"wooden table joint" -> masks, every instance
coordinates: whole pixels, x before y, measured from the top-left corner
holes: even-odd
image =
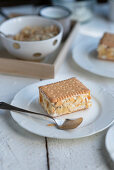
[[[50,166],[49,157],[48,144],[47,137],[45,137],[45,142],[46,152],[47,164],[47,169],[50,170]]]

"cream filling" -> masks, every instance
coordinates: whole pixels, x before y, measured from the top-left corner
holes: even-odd
[[[88,94],[84,94],[76,96],[74,96],[64,99],[60,101],[62,103],[58,106],[56,106],[56,103],[51,103],[44,93],[41,92],[42,98],[42,102],[40,102],[44,108],[48,113],[49,114],[53,116],[63,115],[64,114],[73,112],[87,108],[91,106],[91,100],[87,98],[89,97],[86,97],[90,95]],[[73,98],[73,101],[70,99]]]
[[[97,48],[98,53],[98,57],[102,59],[113,59],[114,61],[114,48],[107,48],[107,46],[105,45],[99,45],[98,50]]]

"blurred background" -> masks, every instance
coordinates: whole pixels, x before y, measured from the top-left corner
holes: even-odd
[[[2,17],[4,19],[8,19],[9,17],[13,17],[21,15],[25,15],[30,14],[35,15],[39,15],[39,11],[41,6],[46,5],[58,5],[63,6],[67,8],[72,12],[71,19],[78,21],[83,24],[89,21],[92,21],[93,17],[95,20],[94,16],[101,16],[105,18],[105,20],[109,20],[114,21],[114,0],[21,0],[17,1],[13,0],[0,0],[0,21]],[[27,6],[27,8],[24,7]],[[18,8],[15,7],[17,6]]]
[[[0,1],[0,5],[1,7],[12,6],[20,5],[29,4],[39,5],[50,4],[54,2],[51,0],[21,0],[17,1],[13,0],[3,0],[5,1],[1,0]],[[97,0],[98,3],[102,3],[107,2],[107,0]],[[66,0],[67,1],[65,2],[72,1],[83,1],[81,0]],[[61,0],[57,0],[55,1],[59,1]],[[64,0],[62,0],[64,1],[66,1]]]

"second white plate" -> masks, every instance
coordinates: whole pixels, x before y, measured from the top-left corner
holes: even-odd
[[[110,127],[107,133],[105,140],[105,145],[108,152],[113,162],[114,162],[114,125],[111,127]]]
[[[84,36],[84,41],[82,41],[74,47],[72,53],[74,55],[72,55],[75,62],[81,67],[86,70],[95,74],[100,75],[105,77],[114,78],[114,62],[110,61],[104,61],[97,58],[97,48],[100,38],[97,38],[88,36]]]
[[[72,119],[80,117],[83,117],[83,121],[81,125],[78,128],[71,130],[66,131],[57,129],[55,126],[49,126],[47,125],[54,122],[49,119],[45,118],[35,118],[25,115],[13,112],[11,112],[11,114],[13,118],[20,126],[33,133],[43,136],[54,138],[68,139],[86,137],[84,136],[89,136],[96,133],[101,131],[110,126],[114,119],[114,107],[113,102],[114,104],[114,99],[112,96],[102,89],[96,86],[95,84],[91,83],[83,83],[91,90],[92,98],[92,107],[86,110],[81,111],[70,114],[69,115],[61,116],[60,119],[64,118],[68,118]],[[44,112],[38,101],[39,96],[38,87],[47,84],[61,80],[66,78],[58,78],[60,79],[48,80],[42,81],[35,84],[30,85],[26,87],[16,94],[11,104],[22,108],[38,112],[44,113]]]

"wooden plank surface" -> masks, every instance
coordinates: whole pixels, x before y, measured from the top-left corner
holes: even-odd
[[[37,169],[43,170],[47,170],[47,159],[46,155],[45,138],[37,135],[31,134],[33,133],[28,132],[19,126],[12,118],[9,112],[10,111],[6,111],[0,110],[0,170],[39,170]],[[10,103],[14,95],[21,89],[29,84],[37,82],[38,80],[23,78],[17,77],[19,78],[14,77],[4,76],[0,75],[0,101],[4,101]]]
[[[105,149],[104,139],[105,137],[105,131],[104,133],[100,133],[96,135],[94,135],[90,137],[80,139],[68,140],[50,139],[48,137],[48,146],[49,154],[50,170],[93,170],[111,170],[113,167]]]
[[[30,133],[26,131],[17,125],[11,117],[9,113],[8,112],[4,112],[0,119],[0,170],[26,170],[31,169],[38,170],[38,166],[41,169],[47,170],[47,161],[46,157],[45,140],[43,137],[37,136]]]

